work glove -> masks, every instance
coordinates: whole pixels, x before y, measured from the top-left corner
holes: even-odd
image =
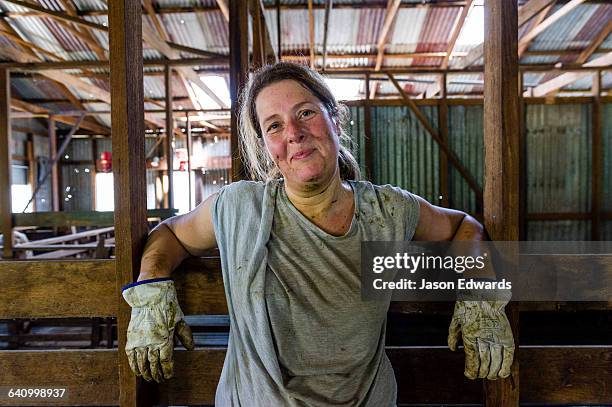
[[[132,308],[130,321],[127,332],[127,341],[125,349],[130,367],[137,376],[141,376],[148,381],[154,380],[160,382],[173,376],[173,363],[174,333],[176,333],[181,343],[189,350],[193,350],[195,346],[191,330],[185,322],[183,313],[178,303],[174,283],[170,278],[145,280],[125,286],[122,291],[123,297]]]
[[[507,317],[504,311],[507,300],[459,301],[455,303],[454,313],[449,328],[448,345],[452,352],[456,350],[460,332],[463,340],[465,355],[465,368],[464,375],[470,379],[485,378],[492,380],[508,377],[511,372],[515,346],[512,331]]]

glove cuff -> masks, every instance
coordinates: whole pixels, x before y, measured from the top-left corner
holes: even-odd
[[[164,277],[162,278],[158,278],[143,280],[131,283],[126,285],[122,287],[122,292],[129,288],[137,286],[143,284],[166,281],[172,280],[172,278],[168,277]]]
[[[164,278],[162,279],[153,279],[137,282],[125,287],[122,292],[123,297],[132,308],[153,307],[160,305],[166,305],[171,302],[176,302],[177,297],[173,280],[170,278]]]

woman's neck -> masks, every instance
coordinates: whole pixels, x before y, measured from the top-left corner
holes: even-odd
[[[334,216],[336,211],[345,208],[348,199],[353,200],[352,194],[352,190],[349,185],[344,185],[340,177],[338,171],[328,181],[314,188],[306,190],[301,190],[294,188],[289,184],[285,182],[285,189],[288,197],[292,204],[306,217],[314,221],[324,221],[331,216]]]

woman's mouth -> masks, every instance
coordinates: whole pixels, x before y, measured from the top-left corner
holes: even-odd
[[[296,153],[292,156],[292,160],[300,160],[306,158],[312,154],[315,150],[314,148],[310,148],[312,149],[308,149],[302,150]]]

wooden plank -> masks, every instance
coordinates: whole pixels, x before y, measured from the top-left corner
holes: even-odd
[[[330,15],[333,5],[333,0],[325,0],[324,26],[323,38],[322,59],[322,70],[325,71],[326,67],[327,59],[326,61],[327,55],[327,48],[329,28],[329,21]],[[276,1],[279,2],[279,0]]]
[[[374,182],[375,178],[374,167],[374,154],[371,121],[371,109],[369,96],[370,92],[370,78],[369,74],[366,74],[365,79],[365,90],[364,113],[365,150],[365,159],[366,179]]]
[[[595,52],[612,31],[612,19],[611,19],[593,41],[589,45],[579,56],[576,62],[581,64],[586,62],[591,55]]]
[[[86,261],[14,261],[0,262],[0,272],[3,277],[2,290],[0,290],[0,319],[22,318],[83,317],[116,316],[117,312],[115,262],[111,260]]]
[[[33,378],[37,378],[36,385],[42,387],[67,387],[67,399],[61,399],[61,405],[118,405],[119,393],[116,367],[118,350],[100,350],[5,351],[0,353],[0,369],[7,373],[0,377],[0,387],[35,385]],[[521,363],[525,368],[521,373],[522,386],[521,403],[575,404],[608,403],[612,396],[609,372],[612,368],[612,352],[609,346],[568,346],[564,347],[525,347],[520,355]],[[398,403],[441,404],[470,403],[481,403],[480,381],[469,381],[463,377],[463,362],[460,352],[450,352],[446,347],[387,347],[386,351],[393,366],[398,384]],[[209,348],[190,351],[175,349],[175,378],[159,386],[167,405],[193,405],[212,404],[225,355],[226,348]],[[50,405],[41,399],[34,401],[24,401],[22,405]]]
[[[105,228],[85,231],[66,235],[32,241],[26,243],[22,243],[20,247],[30,248],[34,248],[38,245],[44,245],[61,243],[80,239],[85,238],[97,236],[106,233],[113,232],[114,227],[109,227]]]
[[[224,315],[228,313],[221,271],[220,258],[210,257],[208,258],[191,258],[184,261],[181,265],[173,274],[181,307],[185,314],[192,315],[202,314],[207,315]]]
[[[439,133],[429,122],[425,115],[420,110],[415,103],[405,92],[399,83],[390,72],[386,73],[402,97],[405,103],[412,111],[423,126],[428,132],[441,149],[448,157],[450,161],[475,193],[477,202],[482,201],[482,190],[467,168],[463,165],[458,157],[441,139]]]
[[[571,0],[553,14],[547,18],[543,21],[521,38],[519,43],[519,47],[529,43],[533,39],[538,35],[546,30],[546,29],[580,5],[587,0]]]
[[[231,181],[237,181],[246,177],[239,146],[238,112],[239,108],[238,98],[246,82],[249,68],[248,61],[248,31],[243,27],[248,27],[248,19],[246,7],[241,6],[238,1],[231,1],[229,5],[230,18],[229,23],[230,63],[230,71],[229,75],[230,79],[231,119],[230,152],[232,159]]]
[[[11,171],[11,117],[10,102],[11,98],[10,75],[10,70],[0,68],[0,193],[0,232],[3,236],[3,244],[2,257],[7,258],[13,257],[13,253],[12,249],[13,243],[12,220],[11,214],[12,210],[11,195],[11,181],[10,177]]]
[[[45,212],[23,213],[16,213],[12,215],[14,226],[28,226],[51,227],[86,226],[110,226],[114,225],[114,212],[110,211],[71,211],[69,212]],[[151,209],[147,211],[147,218],[157,218],[166,219],[177,214],[177,209]]]
[[[10,401],[10,405],[61,405],[66,406],[89,405],[117,405],[119,398],[119,392],[117,368],[117,350],[58,350],[30,351],[15,350],[0,352],[0,388],[7,391],[11,388],[66,388],[65,397],[58,399],[47,398],[31,399],[22,399],[14,398],[9,400],[4,393],[0,397],[0,404],[5,405]]]
[[[538,28],[541,23],[542,23],[556,3],[556,0],[548,6],[541,11],[537,16],[531,28],[530,32]],[[519,61],[528,49],[529,45],[535,37],[535,36],[523,41],[524,40],[519,41],[518,49],[518,53]]]
[[[146,220],[146,176],[144,142],[144,105],[142,39],[143,28],[140,2],[124,0],[114,0],[109,3],[109,34],[110,64],[112,136],[115,212],[116,268],[116,282],[114,301],[118,305],[117,316],[118,348],[124,350],[126,343],[126,333],[132,309],[121,298],[121,287],[136,280],[140,270],[140,259],[148,231]],[[118,359],[120,395],[119,403],[123,407],[143,406],[152,404],[143,380],[135,377],[129,366],[124,351]]]
[[[392,25],[395,20],[399,6],[402,0],[388,0],[387,5],[384,21],[383,25],[379,34],[377,46],[377,53],[375,67],[375,71],[379,71],[382,66],[383,58],[388,36]]]
[[[468,0],[465,5],[462,9],[458,17],[453,31],[450,39],[448,45],[441,67],[443,69],[447,69],[448,67],[450,56],[451,56],[456,42],[459,36],[464,25],[466,19],[471,9],[473,4],[473,0]]]
[[[484,209],[484,226],[492,240],[515,241],[519,239],[519,204],[520,132],[518,127],[520,110],[518,86],[518,16],[517,3],[504,0],[491,0],[484,3],[485,27],[484,58],[484,134],[485,169]],[[510,377],[493,381],[485,380],[485,406],[506,407],[519,405],[519,356],[518,308],[515,302],[505,307],[514,334],[516,350]]]

